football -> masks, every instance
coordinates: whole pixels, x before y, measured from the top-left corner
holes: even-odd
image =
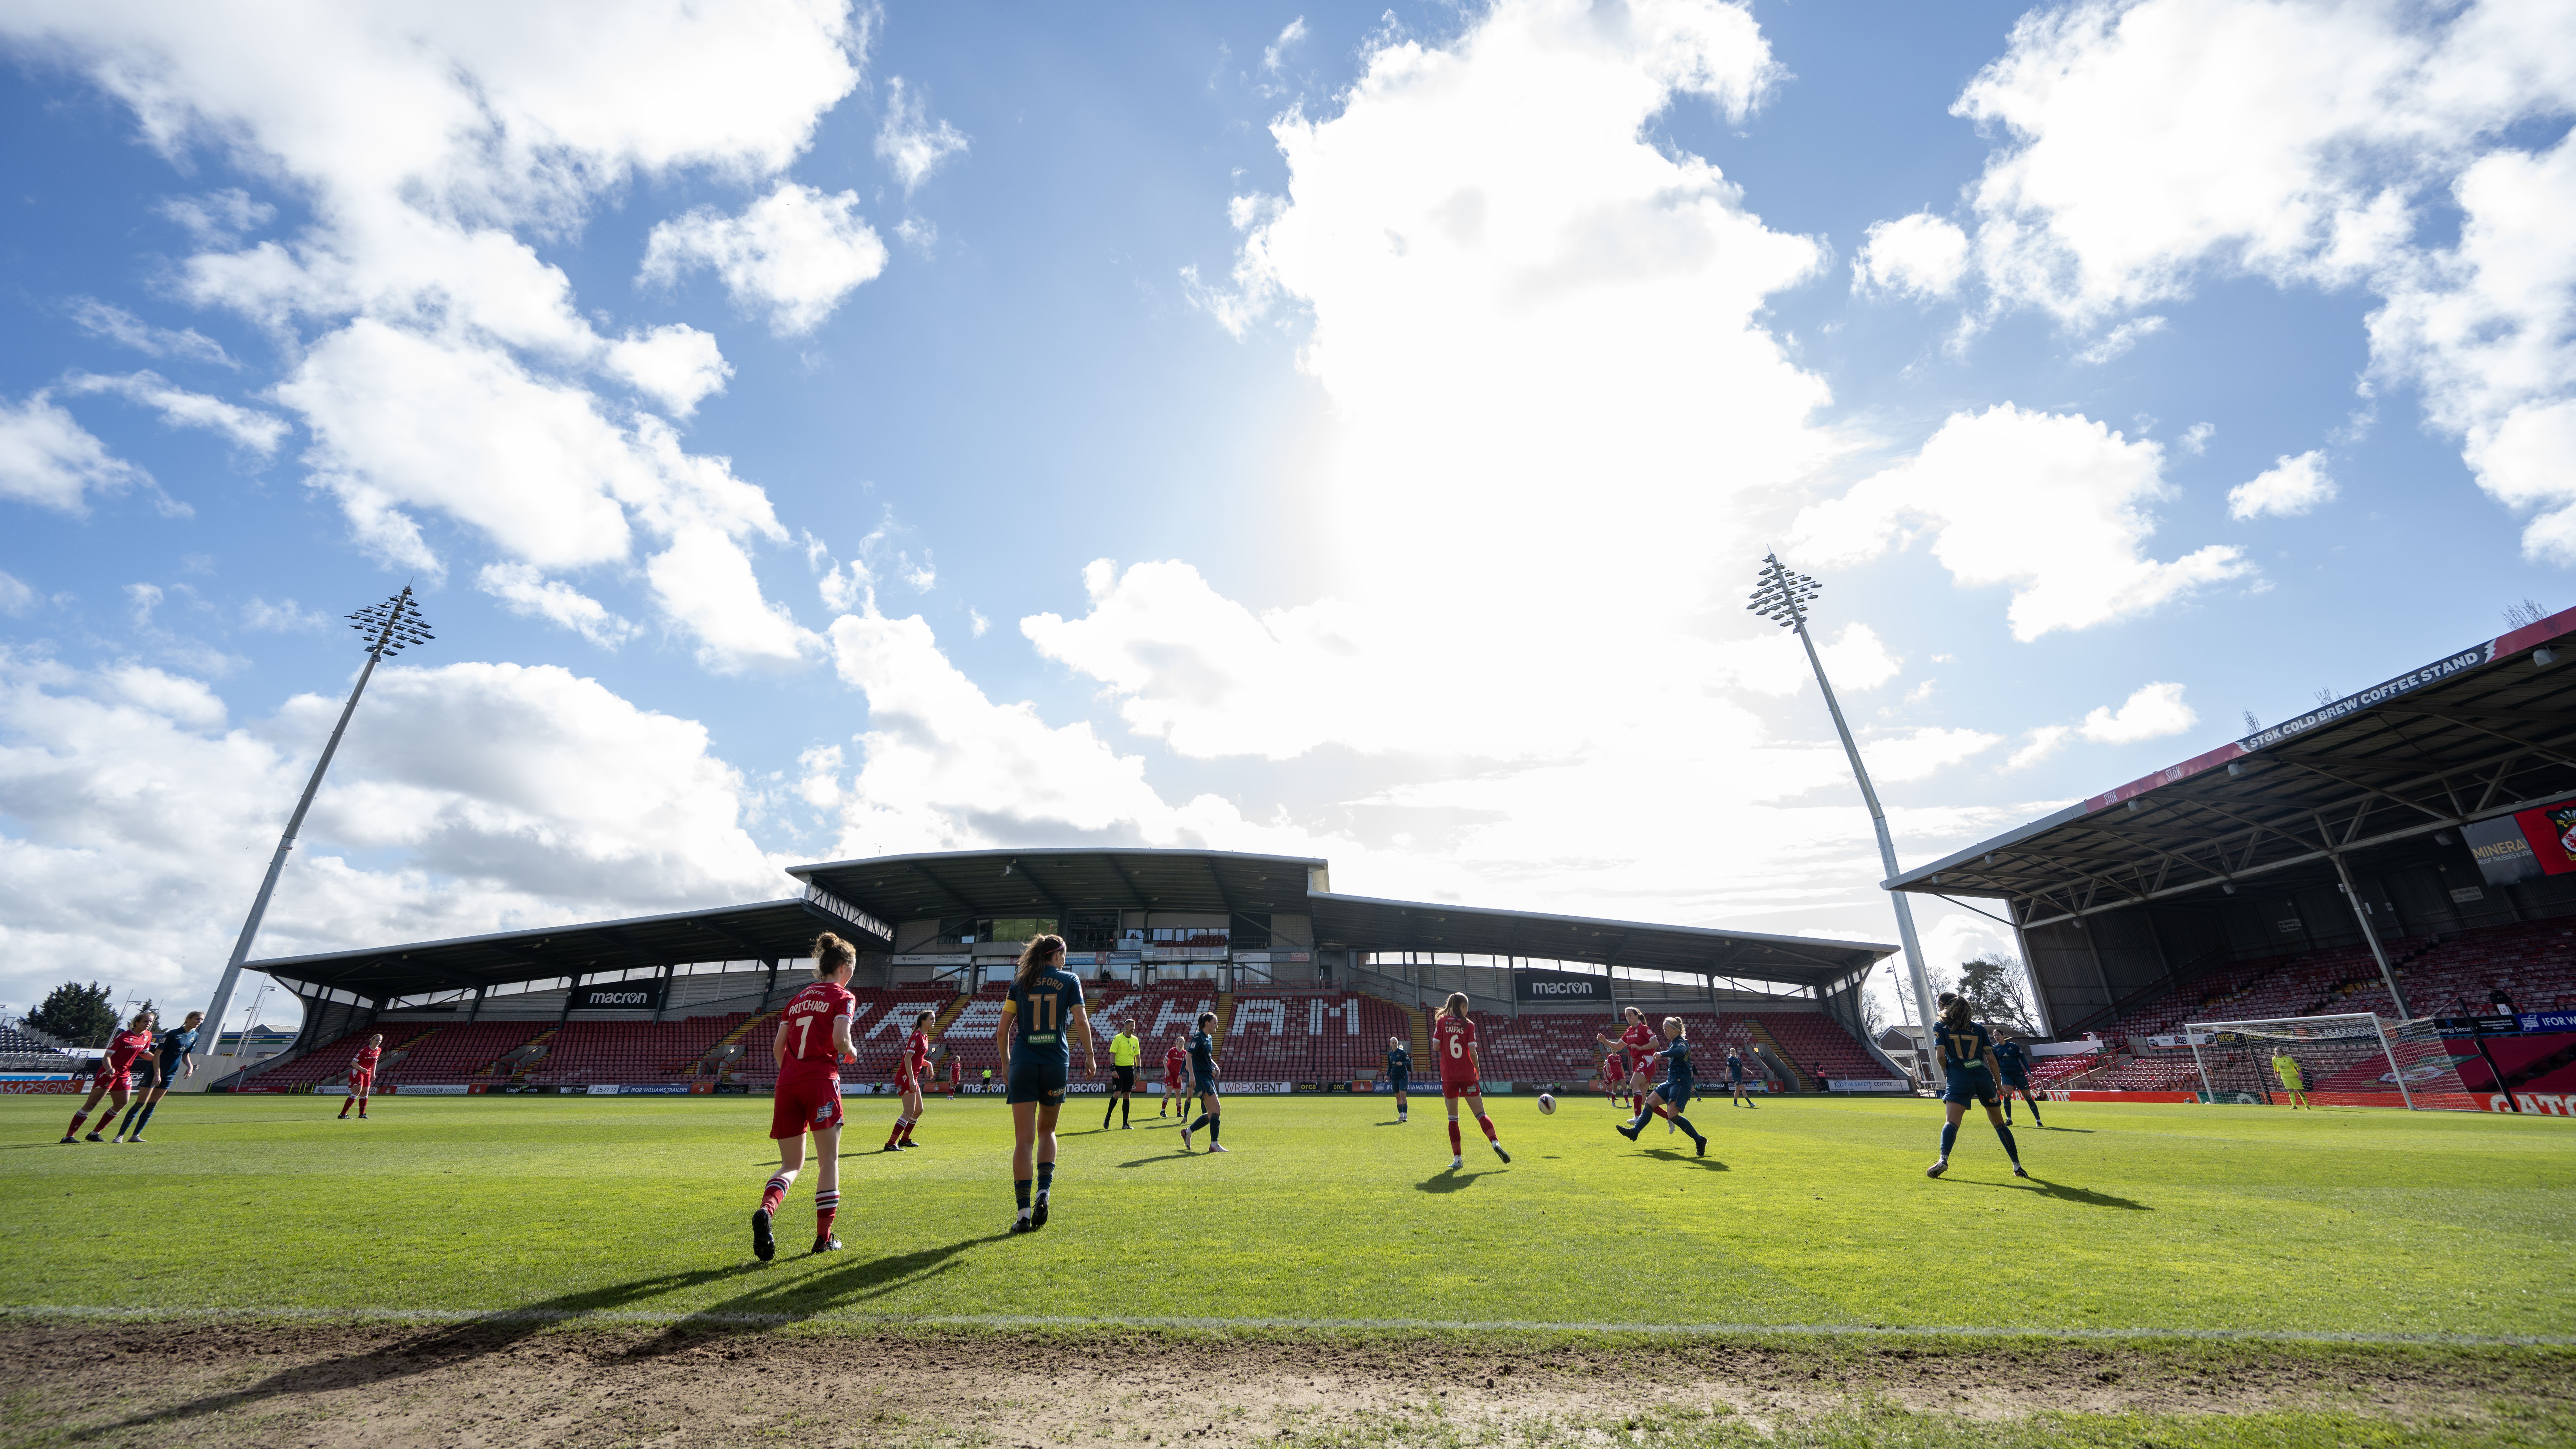
[[[1542,1114],[1552,1115],[1556,1109],[1556,1102],[1552,1094],[1542,1093],[1537,1100],[1537,1105]]]

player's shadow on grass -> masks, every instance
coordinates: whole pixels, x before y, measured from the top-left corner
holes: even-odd
[[[507,1349],[536,1334],[592,1313],[622,1309],[749,1270],[740,1265],[661,1274],[572,1294],[460,1322],[427,1333],[397,1337],[369,1351],[282,1370],[242,1389],[205,1396],[152,1413],[76,1431],[66,1439],[82,1443],[135,1428],[184,1422],[249,1406],[283,1395],[327,1392],[366,1387],[471,1361]]]
[[[1429,1193],[1444,1194],[1465,1190],[1481,1177],[1494,1174],[1489,1171],[1471,1171],[1445,1170],[1417,1184],[1417,1190]]]
[[[1721,1159],[1702,1157],[1668,1148],[1648,1149],[1648,1155],[1668,1161],[1676,1162],[1707,1170],[1722,1171],[1731,1170]]]
[[[1117,1168],[1126,1169],[1184,1160],[1206,1154],[1191,1150],[1171,1150],[1114,1164]]]
[[[919,1286],[961,1267],[967,1250],[1007,1240],[1012,1234],[1000,1232],[923,1249],[866,1259],[837,1257],[819,1271],[767,1281],[738,1296],[693,1312],[627,1352],[629,1357],[652,1357],[687,1347],[698,1338],[727,1334],[762,1333],[839,1308],[856,1305]]]
[[[2037,1193],[2041,1196],[2085,1205],[2135,1211],[2155,1211],[2149,1204],[2062,1183],[2054,1183],[2034,1175],[2027,1179],[1988,1183],[1978,1182],[1974,1185]]]

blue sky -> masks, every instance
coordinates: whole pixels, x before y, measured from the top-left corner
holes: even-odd
[[[1913,861],[2043,812],[2497,631],[2510,604],[2562,605],[2575,489],[2574,41],[2553,9],[2174,1],[2098,6],[1126,6],[1108,14],[746,1],[697,7],[405,8],[236,16],[27,4],[3,16],[9,348],[0,363],[0,1000],[20,1007],[66,975],[201,997],[356,659],[336,617],[415,580],[440,639],[381,677],[280,894],[263,955],[764,895],[782,862],[903,849],[1114,841],[1323,853],[1348,891],[1886,939],[1870,837],[1800,658],[1739,608],[1766,547],[1829,581],[1821,633]],[[1998,936],[1945,907],[1924,918],[1935,975]]]

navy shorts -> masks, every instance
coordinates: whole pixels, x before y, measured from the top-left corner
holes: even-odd
[[[1217,1089],[1215,1079],[1209,1075],[1193,1072],[1192,1095],[1213,1094]]]
[[[1683,1110],[1694,1090],[1695,1082],[1678,1082],[1668,1079],[1654,1089],[1655,1094],[1659,1095],[1668,1109],[1677,1114]]]
[[[2031,1089],[2029,1081],[2026,1077],[2018,1077],[2006,1076],[2003,1084],[2006,1090],[2028,1093]]]
[[[1016,1061],[1011,1066],[1006,1086],[1006,1101],[1013,1104],[1026,1102],[1060,1106],[1064,1099],[1070,1066],[1064,1062]]]
[[[1397,1073],[1390,1076],[1392,1091],[1397,1094],[1409,1094],[1409,1074]]]
[[[1974,1103],[1992,1106],[1998,1102],[1998,1094],[1990,1075],[1981,1069],[1950,1074],[1941,1100],[1946,1104],[1965,1106]]]

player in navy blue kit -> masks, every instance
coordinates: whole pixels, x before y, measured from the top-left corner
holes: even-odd
[[[1091,1072],[1097,1072],[1097,1044],[1089,1023],[1080,979],[1064,969],[1065,942],[1051,933],[1032,938],[1024,950],[996,1032],[995,1054],[1008,1062],[1007,1099],[1013,1115],[1015,1142],[1012,1164],[1018,1213],[1011,1232],[1032,1232],[1047,1224],[1057,1153],[1056,1127],[1070,1074],[1069,1032],[1079,1031]],[[1032,1156],[1034,1147],[1035,1193],[1032,1199]]]
[[[1971,1101],[1982,1103],[2011,1161],[2014,1177],[2029,1176],[2019,1161],[2016,1141],[1998,1106],[2000,1068],[1996,1064],[1990,1035],[1986,1027],[1970,1020],[1970,1002],[1947,991],[1940,996],[1940,1015],[1932,1032],[1947,1083],[1943,1097],[1946,1113],[1939,1159],[1926,1170],[1927,1176],[1937,1178],[1946,1173],[1962,1117]]]
[[[1749,1097],[1746,1067],[1738,1048],[1729,1047],[1726,1060],[1727,1076],[1733,1104],[1740,1107],[1750,1107],[1755,1105]]]
[[[1391,1037],[1386,1055],[1386,1066],[1398,1113],[1398,1123],[1408,1121],[1408,1095],[1411,1060],[1408,1045],[1400,1038]]]
[[[1196,1121],[1185,1123],[1181,1136],[1183,1151],[1191,1151],[1191,1135],[1202,1127],[1208,1132],[1208,1153],[1229,1152],[1218,1140],[1221,1123],[1221,1104],[1217,1089],[1219,1066],[1216,1056],[1214,1030],[1218,1023],[1214,1011],[1203,1011],[1197,1019],[1196,1029],[1187,1042],[1192,1078],[1192,1093],[1204,1109]]]
[[[143,1132],[158,1104],[173,1081],[194,1075],[193,1049],[204,1014],[191,1011],[178,1029],[163,1032],[156,1042],[157,1074],[149,1086],[135,1097],[116,1138],[132,1143],[144,1143]]]
[[[1706,1140],[1682,1113],[1696,1085],[1685,1024],[1679,1016],[1667,1016],[1661,1025],[1667,1046],[1658,1054],[1665,1062],[1666,1074],[1662,1083],[1647,1094],[1634,1120],[1615,1129],[1634,1142],[1661,1106],[1673,1125],[1693,1138],[1696,1156],[1706,1156]]]
[[[2018,1093],[2028,1105],[2035,1125],[2044,1127],[2036,1097],[2031,1088],[2028,1075],[2029,1055],[2018,1040],[2009,1037],[1993,1046],[1993,1055],[2000,1075],[2003,1121],[2008,1127],[2013,1122],[2013,1095]]]

